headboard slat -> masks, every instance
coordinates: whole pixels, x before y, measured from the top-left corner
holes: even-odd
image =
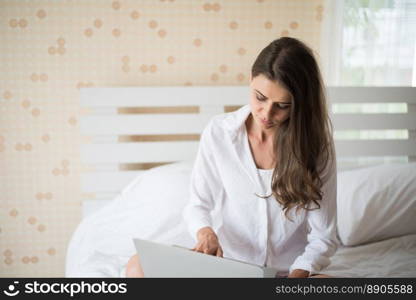
[[[131,181],[138,176],[142,175],[144,171],[132,171],[128,172],[94,172],[83,174],[81,174],[81,189],[85,192],[89,193],[106,192],[116,192],[121,190],[125,187],[127,183]]]
[[[361,103],[372,102],[376,103],[391,102],[397,102],[416,103],[415,91],[415,87],[327,87],[327,97],[331,103]]]
[[[101,163],[127,163],[150,162],[176,161],[189,160],[195,156],[197,152],[199,141],[182,141],[180,142],[153,142],[131,143],[101,144],[86,144],[81,146],[81,162],[94,164]]]
[[[416,140],[336,140],[335,144],[337,156],[402,156],[408,156],[416,154]]]
[[[150,115],[119,115],[97,116],[85,116],[80,122],[80,128],[84,135],[109,135],[113,134],[122,135],[161,134],[190,134],[201,133],[209,119],[213,115],[203,114],[176,114],[166,115],[162,114]]]
[[[416,113],[400,114],[395,114],[391,113],[385,114],[337,114],[333,114],[331,117],[335,130],[342,130],[349,129],[347,130],[360,129],[374,130],[381,129],[407,129],[412,130],[416,129]]]

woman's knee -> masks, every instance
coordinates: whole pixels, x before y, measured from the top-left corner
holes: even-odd
[[[141,266],[140,261],[138,254],[134,255],[128,260],[126,267],[126,277],[133,277],[140,278],[144,277],[144,275],[143,270]]]

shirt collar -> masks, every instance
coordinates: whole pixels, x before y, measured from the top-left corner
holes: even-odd
[[[242,126],[245,126],[245,122],[247,118],[251,112],[250,104],[246,104],[237,110],[233,112],[228,114],[223,120],[224,129],[225,128],[229,131],[231,138],[234,139],[242,128]]]
[[[222,120],[224,128],[229,132],[232,142],[236,146],[233,149],[242,166],[244,170],[248,176],[256,186],[256,193],[265,194],[266,191],[261,183],[260,179],[254,159],[252,156],[246,131],[245,122],[251,111],[250,105],[247,104],[235,111],[230,113]]]

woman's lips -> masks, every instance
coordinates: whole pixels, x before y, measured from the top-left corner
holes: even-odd
[[[269,126],[273,125],[273,123],[269,121],[267,121],[261,120],[261,122],[265,125]]]

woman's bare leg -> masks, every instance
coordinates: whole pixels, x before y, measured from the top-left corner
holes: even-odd
[[[324,274],[315,274],[311,276],[308,277],[311,278],[335,278],[335,277]]]
[[[140,262],[138,254],[136,254],[131,257],[127,263],[126,268],[126,277],[132,277],[139,278],[143,278],[144,276],[143,270],[140,264]]]

